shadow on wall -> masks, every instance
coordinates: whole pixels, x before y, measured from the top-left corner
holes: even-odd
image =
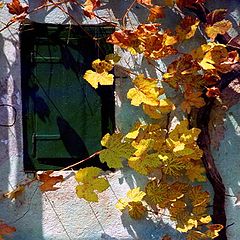
[[[22,136],[21,103],[20,60],[17,34],[6,31],[0,34],[0,57],[0,103],[2,106],[0,110],[0,177],[0,194],[10,191],[16,188],[17,184],[25,179],[26,175],[24,174],[22,152]],[[24,240],[42,240],[42,211],[41,194],[37,192],[38,186],[31,186],[31,189],[27,187],[25,192],[20,197],[15,200],[11,200],[6,198],[1,198],[0,205],[0,219],[11,226],[16,227],[17,231],[12,235],[13,239]],[[4,125],[13,125],[11,126],[2,126]],[[4,107],[6,103],[8,106]]]
[[[123,225],[127,230],[129,234],[129,235],[133,237],[133,239],[138,239],[157,240],[161,239],[166,235],[167,235],[173,239],[176,240],[182,240],[186,238],[179,232],[167,223],[165,223],[162,221],[158,222],[158,223],[154,221],[151,219],[146,219],[139,221],[139,222],[133,219],[129,218],[128,214],[127,213],[123,213],[122,217],[121,217]]]
[[[45,0],[40,0],[32,1],[28,1],[30,11],[33,11],[30,15],[29,16],[30,20],[35,21],[40,23],[44,23],[44,22],[65,24],[69,23],[70,18],[73,17],[72,23],[76,25],[77,23],[81,24],[83,20],[82,15],[82,11],[80,11],[78,7],[74,3],[70,3],[68,4],[66,9],[65,9],[67,13],[65,15],[62,11],[62,10],[56,7],[50,7],[47,9],[41,9],[41,11],[34,11],[33,10],[38,8],[40,6],[46,2]],[[71,17],[67,17],[67,14],[71,15]]]
[[[216,160],[217,166],[222,177],[226,188],[226,205],[227,221],[227,225],[231,225],[228,229],[228,235],[229,239],[235,240],[239,239],[240,232],[239,227],[240,222],[239,218],[240,210],[240,204],[239,200],[240,194],[240,178],[239,174],[240,170],[240,159],[239,155],[240,143],[240,118],[239,99],[240,93],[239,91],[240,81],[235,82],[235,90],[238,90],[238,93],[234,92],[230,89],[226,89],[230,104],[226,106],[229,107],[225,120],[223,124],[224,137],[220,144],[218,149],[213,149],[213,155]],[[238,198],[234,197],[232,196],[237,196]]]
[[[147,216],[145,219],[137,220],[132,219],[127,212],[123,212],[121,219],[123,226],[127,231],[130,236],[134,239],[149,240],[157,240],[162,239],[163,236],[168,235],[175,240],[182,240],[186,238],[178,231],[174,228],[174,224],[170,221],[168,217],[163,216],[162,218],[154,216],[154,214]],[[119,179],[119,184],[122,185],[125,181],[131,190],[137,186],[145,186],[147,179],[146,177],[133,171],[123,167],[121,176]],[[105,239],[112,239],[110,238],[102,238]],[[140,189],[143,190],[145,189]]]

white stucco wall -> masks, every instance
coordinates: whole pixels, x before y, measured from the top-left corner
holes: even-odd
[[[111,186],[107,191],[101,194],[99,203],[88,203],[76,197],[74,173],[70,171],[60,172],[67,179],[61,185],[60,189],[54,192],[41,193],[36,184],[26,188],[25,193],[15,201],[5,200],[0,200],[0,218],[10,225],[15,226],[17,231],[12,235],[12,239],[21,240],[63,240],[67,239],[78,240],[106,239],[110,240],[123,239],[139,239],[143,240],[160,239],[166,234],[170,235],[175,240],[186,239],[175,230],[173,225],[165,218],[161,220],[149,217],[145,220],[135,221],[116,210],[114,206],[118,198],[123,197],[128,189],[141,185],[147,180],[129,169],[124,169],[110,174],[107,177],[110,182]],[[31,176],[24,174],[22,154],[22,127],[21,116],[20,63],[18,30],[16,25],[0,33],[0,104],[6,103],[11,104],[17,109],[17,120],[15,126],[8,128],[0,127],[0,194],[13,189],[17,183]],[[229,110],[222,125],[225,130],[224,136],[218,149],[214,149],[214,155],[230,195],[234,195],[240,192],[240,158],[238,152],[240,145],[240,139],[239,120],[240,116],[238,99],[236,95],[236,100]],[[119,129],[126,132],[138,118],[144,122],[144,115],[136,108],[131,106],[126,97],[126,92],[130,82],[127,78],[123,78],[122,73],[116,72],[116,122]],[[228,224],[235,223],[228,230],[229,240],[238,240],[240,235],[240,208],[235,202],[236,198],[228,198],[227,204]],[[56,8],[54,11],[40,11],[30,15],[29,17],[32,21],[65,24],[69,23],[68,17]],[[150,73],[152,77],[162,77],[140,57],[132,57],[126,53],[122,54],[120,49],[115,49],[123,56],[121,62],[123,66],[132,67],[138,62],[138,71],[146,74]],[[113,10],[98,10],[101,15],[108,18],[117,19],[121,17],[129,5],[129,1],[119,0],[113,0],[105,5]],[[239,6],[237,0],[226,0],[220,2],[211,0],[211,5],[220,5],[224,7],[229,7],[232,13],[231,18],[239,20]],[[142,7],[132,9],[132,23],[144,20],[146,12]],[[70,8],[71,12],[80,23],[96,23],[100,20],[90,20]],[[11,121],[12,113],[9,108],[9,112],[0,111],[0,121]],[[6,7],[1,10],[0,20],[5,21],[10,18]],[[175,25],[179,17],[172,15],[167,25]],[[30,8],[35,8],[41,1],[29,1]],[[159,61],[159,67],[165,69],[165,62]],[[190,46],[186,44],[185,48],[193,48],[194,44]],[[200,35],[196,42],[201,41]],[[174,94],[170,89],[168,94]]]

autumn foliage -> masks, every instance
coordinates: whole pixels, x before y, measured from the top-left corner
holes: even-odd
[[[205,0],[165,0],[163,4],[156,4],[149,0],[136,0],[133,4],[142,6],[147,9],[149,13],[145,23],[130,27],[125,24],[127,12],[115,32],[109,35],[106,41],[128,53],[144,57],[150,66],[157,66],[158,60],[166,59],[170,62],[167,66],[165,71],[160,71],[162,77],[158,78],[128,69],[120,69],[129,75],[132,86],[126,94],[126,99],[135,107],[141,107],[143,111],[149,118],[149,122],[137,122],[127,134],[117,132],[103,136],[101,143],[103,148],[99,153],[100,162],[107,164],[109,168],[120,169],[127,166],[138,173],[147,177],[148,181],[144,188],[136,187],[126,192],[126,197],[118,199],[115,206],[121,211],[127,211],[132,218],[139,219],[147,216],[149,212],[154,212],[160,217],[163,210],[167,210],[171,220],[175,222],[177,231],[186,233],[186,240],[213,239],[217,237],[224,226],[220,224],[211,223],[212,219],[209,212],[211,197],[209,193],[203,189],[200,183],[207,181],[205,168],[202,163],[203,151],[198,145],[198,140],[201,130],[196,126],[194,117],[199,110],[205,106],[208,99],[221,99],[221,90],[219,84],[223,75],[232,71],[233,65],[239,62],[238,52],[219,41],[218,38],[226,34],[232,27],[232,23],[227,17],[227,9],[218,9],[207,12],[204,20],[194,13],[198,8],[205,9]],[[88,167],[76,172],[75,177],[77,182],[76,193],[78,197],[91,202],[97,202],[102,193],[110,186],[101,169],[94,167]],[[92,62],[92,68],[86,71],[83,77],[95,90],[100,86],[114,84],[113,68],[118,68],[121,57],[116,54],[111,54],[102,59],[97,59]],[[49,171],[38,174],[36,179],[41,182],[40,188],[42,192],[58,190],[55,185],[64,181],[63,176],[53,176],[53,171]],[[99,0],[87,0],[80,4],[74,0],[64,1],[76,4],[81,8],[84,15],[89,18],[100,18],[96,11],[103,3]],[[19,2],[19,0],[14,0],[6,5],[13,16],[9,22],[23,21],[28,13],[28,6]],[[167,29],[160,21],[167,17],[165,13],[166,9],[178,12],[181,19],[174,29]],[[196,34],[202,34],[204,41],[192,50],[182,51],[181,45],[195,38]],[[164,88],[166,85],[178,93],[178,100],[168,97]],[[176,123],[170,124],[176,110],[182,111],[183,117]],[[11,233],[14,229],[1,222],[4,227],[0,235]],[[63,3],[45,0],[46,7],[52,6],[59,6]],[[24,189],[20,188],[13,193],[8,193],[8,198],[13,199]],[[171,239],[166,235],[163,239]]]

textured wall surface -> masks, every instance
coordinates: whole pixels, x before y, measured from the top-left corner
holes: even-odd
[[[23,195],[15,201],[5,200],[0,200],[0,218],[10,225],[15,226],[17,230],[12,236],[17,240],[47,240],[84,239],[88,240],[103,239],[113,240],[120,239],[136,239],[147,240],[154,239],[158,240],[166,234],[170,235],[175,240],[186,239],[174,229],[174,225],[166,217],[160,220],[150,216],[146,220],[136,221],[116,210],[114,206],[118,198],[123,197],[128,189],[143,185],[146,179],[128,169],[109,174],[107,177],[112,187],[101,194],[99,203],[90,204],[76,197],[74,173],[70,171],[61,172],[66,179],[59,190],[54,192],[41,193],[36,185],[27,188]],[[11,127],[0,127],[0,193],[12,190],[18,182],[22,181],[27,177],[23,170],[22,149],[21,95],[21,90],[19,41],[17,25],[0,33],[0,104],[12,104],[18,112],[15,117],[12,107],[0,107],[0,124],[12,123],[16,117],[16,123]],[[220,106],[216,106],[216,112],[212,112],[211,132],[213,139],[213,152],[224,181],[228,195],[240,195],[240,157],[239,153],[240,145],[240,113],[239,102],[240,86],[237,80],[224,93],[223,100],[227,110],[223,110]],[[116,122],[119,129],[126,132],[136,120],[146,121],[144,115],[136,108],[131,106],[126,97],[126,92],[131,83],[121,72],[116,72]],[[227,197],[227,212],[228,224],[235,223],[228,228],[229,240],[238,240],[240,235],[240,202],[234,197]],[[133,57],[127,54],[123,55],[120,49],[115,50],[123,56],[121,64],[132,69],[134,65],[140,73],[149,74],[153,77],[161,77],[159,73],[147,65],[146,61],[139,57]],[[54,11],[43,10],[30,15],[32,21],[65,24],[69,23],[68,17],[56,8]],[[110,0],[105,6],[113,10],[98,10],[103,17],[120,19],[129,5],[129,1]],[[230,7],[230,16],[238,25],[240,13],[239,0],[231,0],[219,1],[211,1],[211,7]],[[133,24],[146,18],[146,12],[143,8],[139,7],[134,9],[130,14]],[[99,20],[90,20],[84,17],[72,7],[67,10],[76,17],[80,23],[86,24],[99,22]],[[2,8],[0,16],[0,20],[5,21],[10,17],[6,8]],[[168,26],[175,25],[180,16],[174,15],[169,18]],[[30,8],[34,10],[41,2],[37,0],[29,2]],[[164,61],[158,61],[159,67],[164,70],[166,66]],[[195,43],[202,41],[200,34]],[[194,48],[194,44],[184,48]],[[169,90],[168,94],[175,94]]]

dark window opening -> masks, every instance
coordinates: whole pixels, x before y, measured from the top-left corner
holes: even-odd
[[[113,27],[106,25],[94,25],[68,26],[51,24],[29,23],[21,25],[20,44],[21,42],[21,72],[22,80],[23,126],[24,171],[48,170],[51,169],[57,170],[70,165],[83,159],[98,151],[102,148],[100,143],[102,136],[108,132],[113,132],[115,126],[114,111],[114,86],[101,86],[96,90],[87,83],[82,77],[86,70],[91,69],[91,62],[97,58],[104,59],[105,55],[113,52],[113,46],[106,43],[106,37],[114,31]],[[76,169],[87,166],[96,166],[104,168],[106,166],[100,163],[98,157],[96,157],[76,167]],[[92,38],[99,39],[96,41]]]

